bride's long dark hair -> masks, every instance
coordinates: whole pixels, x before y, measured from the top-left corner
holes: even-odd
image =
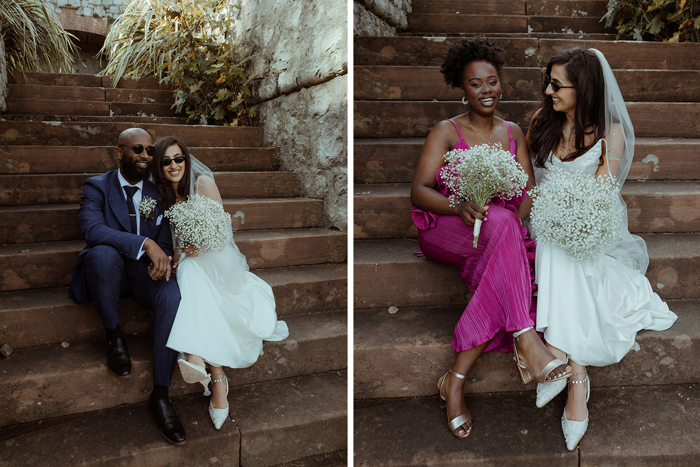
[[[160,195],[160,199],[159,206],[163,209],[167,209],[176,203],[178,195],[185,198],[189,195],[191,166],[191,157],[189,148],[177,138],[173,136],[168,136],[161,139],[153,145],[156,150],[152,160],[151,169],[152,180],[156,187]],[[161,164],[167,149],[173,145],[179,145],[181,152],[185,157],[185,172],[178,186],[177,193],[172,187],[171,182],[166,179],[164,173],[164,169]]]
[[[550,78],[553,65],[563,65],[568,79],[576,89],[576,101],[574,126],[575,136],[575,152],[563,159],[567,161],[574,160],[586,152],[600,139],[604,136],[605,126],[605,106],[603,101],[605,93],[604,79],[601,65],[595,53],[583,48],[578,47],[562,51],[552,58],[546,69],[546,76]],[[565,113],[554,111],[552,97],[546,94],[548,82],[546,79],[542,89],[543,103],[537,115],[530,124],[527,141],[531,154],[534,154],[533,163],[535,167],[544,167],[545,162],[549,159],[551,151],[559,145],[563,136],[563,126],[566,120]],[[585,146],[585,135],[591,133],[595,136],[591,144]]]

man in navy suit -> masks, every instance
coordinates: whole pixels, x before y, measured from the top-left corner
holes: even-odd
[[[130,128],[119,134],[117,150],[121,168],[89,179],[83,184],[79,221],[87,246],[79,255],[73,271],[69,294],[78,303],[82,304],[93,301],[107,333],[108,349],[108,368],[118,377],[127,377],[131,371],[131,362],[128,350],[119,322],[120,297],[132,297],[140,304],[153,310],[155,317],[153,360],[153,377],[154,387],[148,406],[155,417],[165,439],[173,444],[182,444],[186,441],[184,429],[168,397],[168,390],[178,354],[165,346],[180,302],[180,294],[175,278],[171,276],[171,263],[173,248],[169,223],[156,203],[160,198],[155,186],[147,179],[154,149],[150,135],[141,128]],[[140,212],[139,205],[149,205],[147,198],[154,200],[156,205],[150,212]]]

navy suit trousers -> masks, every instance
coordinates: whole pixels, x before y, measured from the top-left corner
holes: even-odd
[[[112,246],[99,245],[90,249],[86,255],[83,269],[88,290],[103,324],[106,329],[114,329],[119,323],[120,298],[132,297],[141,305],[153,310],[155,319],[153,357],[153,384],[169,387],[176,362],[177,352],[165,347],[180,303],[180,293],[174,276],[168,280],[153,281],[148,274],[148,262],[130,259],[122,255]]]

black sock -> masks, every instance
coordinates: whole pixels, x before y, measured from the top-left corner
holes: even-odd
[[[120,325],[119,324],[113,329],[104,329],[106,330],[107,340],[111,342],[116,338],[120,338],[124,336],[123,335]]]
[[[158,385],[154,385],[154,389],[153,389],[151,397],[154,399],[167,399],[168,397],[168,392],[169,388],[165,386]]]

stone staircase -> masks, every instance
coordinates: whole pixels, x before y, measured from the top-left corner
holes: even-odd
[[[496,465],[589,465],[693,465],[700,454],[696,440],[700,434],[700,372],[698,368],[700,329],[700,53],[700,44],[619,42],[597,25],[607,2],[534,1],[415,0],[407,34],[396,37],[356,37],[354,43],[355,70],[354,101],[354,329],[355,465]],[[577,451],[567,452],[559,423],[566,397],[560,396],[544,409],[535,408],[535,384],[521,385],[511,354],[484,353],[467,377],[467,403],[476,419],[471,437],[461,441],[448,432],[444,409],[438,408],[435,382],[454,360],[451,344],[453,329],[470,295],[456,268],[443,267],[412,254],[420,250],[410,215],[410,185],[425,137],[437,122],[464,112],[460,92],[445,85],[438,67],[455,36],[473,35],[486,25],[498,25],[484,31],[505,51],[506,67],[502,72],[503,96],[498,114],[525,129],[534,110],[539,107],[543,68],[558,51],[574,46],[599,48],[610,62],[628,106],[637,137],[635,159],[622,193],[628,205],[630,230],[646,239],[650,260],[647,276],[655,290],[679,316],[678,322],[667,332],[639,332],[640,352],[632,352],[618,364],[591,370],[590,428]],[[566,26],[578,34],[556,33]],[[394,315],[386,311],[391,305],[400,308]],[[466,13],[479,11],[478,19]]]
[[[10,343],[15,352],[0,361],[0,465],[226,465],[257,466],[282,464],[315,465],[344,463],[347,431],[346,234],[322,228],[323,200],[300,198],[296,174],[278,171],[279,149],[262,147],[263,129],[187,125],[170,109],[172,93],[158,88],[157,80],[121,80],[117,88],[109,88],[109,78],[79,75],[29,74],[11,76],[8,88],[8,112],[0,121],[0,308],[0,344]],[[279,316],[289,324],[290,336],[285,341],[265,344],[265,355],[251,368],[229,370],[231,415],[235,420],[216,432],[207,414],[208,399],[201,395],[201,387],[184,383],[176,369],[170,393],[187,431],[188,443],[180,448],[165,443],[145,406],[152,387],[151,364],[152,321],[149,312],[130,299],[123,299],[121,317],[133,360],[133,374],[122,380],[111,375],[105,365],[104,331],[92,305],[77,305],[66,295],[73,265],[84,244],[77,217],[82,183],[89,177],[118,167],[114,145],[119,132],[134,125],[146,129],[154,139],[173,134],[185,140],[195,155],[214,171],[226,208],[233,216],[236,241],[253,271],[273,287]]]

